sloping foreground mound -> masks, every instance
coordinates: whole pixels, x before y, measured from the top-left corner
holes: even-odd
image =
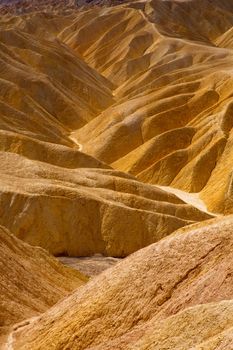
[[[0,190],[0,224],[6,227],[19,238],[33,245],[38,245],[48,250],[55,255],[88,256],[97,253],[119,257],[123,257],[145,246],[155,242],[179,228],[194,222],[212,218],[209,214],[203,212],[192,206],[185,203],[174,195],[150,185],[141,183],[131,176],[111,169],[99,168],[76,168],[72,169],[62,166],[52,165],[48,163],[30,159],[18,154],[9,152],[0,152],[1,173]],[[84,155],[80,154],[81,160]]]
[[[148,322],[146,330],[141,339],[134,343],[131,338],[119,340],[108,344],[95,347],[87,348],[90,350],[110,350],[114,349],[121,350],[125,349],[132,350],[218,350],[233,350],[233,319],[232,315],[233,307],[233,300],[214,303],[199,305],[185,309],[177,314],[166,319],[152,322]]]
[[[158,349],[201,349],[200,344],[205,343],[204,349],[209,349],[207,345],[209,340],[213,344],[218,344],[218,338],[224,338],[226,343],[233,335],[227,331],[233,326],[232,305],[233,289],[233,216],[211,220],[205,223],[196,224],[179,230],[174,234],[134,254],[112,268],[106,271],[69,297],[56,305],[26,328],[15,332],[11,334],[14,349],[34,350],[43,349],[73,349],[78,350],[93,349]],[[223,349],[213,345],[211,349]]]
[[[36,247],[32,247],[22,242],[12,235],[4,228],[0,226],[0,292],[1,296],[0,303],[0,336],[7,331],[8,328],[14,324],[43,312],[53,305],[60,299],[72,291],[86,282],[87,278],[82,274],[77,271],[67,268],[62,265],[54,258],[50,256],[47,252],[40,248]]]

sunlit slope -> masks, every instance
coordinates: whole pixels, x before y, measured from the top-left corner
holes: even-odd
[[[175,234],[132,255],[109,270],[100,275],[81,289],[52,308],[38,320],[21,332],[14,332],[15,348],[32,350],[45,348],[58,349],[141,349],[163,349],[172,350],[198,348],[202,349],[201,344],[205,345],[204,349],[222,349],[221,347],[207,346],[208,343],[218,344],[217,339],[226,339],[232,335],[233,320],[232,315],[232,227],[233,220],[231,216],[223,219],[206,222],[178,230]]]
[[[87,281],[86,277],[77,271],[72,270],[63,266],[45,251],[39,248],[32,247],[20,241],[4,228],[0,226],[0,290],[1,294],[0,307],[0,336],[6,332],[10,326],[27,318],[40,314],[56,303],[60,299]]]
[[[8,8],[0,6],[0,223],[4,228],[0,229],[0,293],[0,349],[5,340],[4,350],[88,350],[223,350],[232,348],[233,338],[233,260],[233,216],[218,215],[233,213],[233,82],[232,73],[233,51],[233,3],[228,0],[150,0],[116,1],[94,0],[82,8],[75,6],[73,0],[25,0]],[[44,250],[34,246],[39,246],[58,256],[91,256],[95,254],[116,257],[128,257],[84,285],[86,277],[62,266]]]
[[[164,237],[180,227],[211,217],[193,206],[186,204],[174,195],[155,187],[156,184],[176,187],[188,192],[201,192],[200,196],[207,205],[209,211],[227,213],[232,211],[231,188],[232,99],[233,85],[231,68],[233,55],[230,45],[231,5],[214,1],[209,12],[216,15],[211,34],[206,28],[209,17],[199,1],[194,5],[200,8],[200,24],[197,11],[193,14],[192,23],[188,21],[194,2],[134,1],[115,6],[96,7],[65,12],[64,8],[53,12],[49,6],[46,13],[37,11],[16,15],[10,14],[0,17],[0,104],[1,212],[0,222],[25,241],[35,245],[40,245],[54,254],[85,255],[96,253],[118,256],[125,256]],[[168,12],[171,24],[177,19],[177,27],[167,24]]]
[[[78,15],[74,22],[60,33],[59,38],[76,52],[81,55],[86,62],[115,84],[114,96],[116,102],[75,133],[76,137],[83,146],[84,151],[120,170],[126,171],[149,183],[174,186],[189,192],[207,191],[208,195],[203,196],[212,210],[216,210],[227,213],[233,210],[230,204],[226,206],[223,202],[222,196],[232,197],[232,192],[228,191],[232,168],[223,160],[225,149],[231,148],[233,119],[232,114],[232,98],[233,90],[232,67],[233,53],[231,49],[232,25],[232,5],[226,2],[188,1],[143,1],[110,8],[89,10]],[[226,179],[212,180],[219,185],[217,190],[212,188],[211,176],[218,163]]]
[[[106,255],[123,257],[166,236],[178,228],[194,222],[207,219],[211,216],[185,203],[174,195],[152,186],[138,182],[135,178],[124,173],[101,167],[92,169],[94,160],[88,163],[88,157],[77,151],[76,156],[76,167],[67,164],[50,161],[46,162],[30,159],[13,152],[0,152],[1,165],[0,204],[0,223],[8,228],[17,236],[30,244],[42,246],[54,254],[59,254],[75,256],[88,256],[98,252]],[[78,153],[80,157],[80,167],[78,167]],[[66,157],[73,157],[67,151]]]

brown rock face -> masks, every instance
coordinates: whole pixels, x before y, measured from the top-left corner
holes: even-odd
[[[32,247],[19,240],[11,234],[4,228],[0,226],[0,291],[1,295],[0,306],[0,335],[6,332],[10,326],[23,320],[40,314],[46,310],[54,304],[60,299],[65,296],[78,287],[82,285],[87,281],[86,277],[77,271],[62,266],[56,259],[51,257],[44,249]]]
[[[115,349],[174,349],[190,348],[215,337],[233,327],[233,319],[231,315],[233,293],[232,265],[233,237],[233,216],[217,219],[178,230],[175,234],[134,254],[97,277],[75,293],[54,307],[20,333],[14,334],[16,349]]]

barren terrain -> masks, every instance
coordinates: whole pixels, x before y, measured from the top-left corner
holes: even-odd
[[[7,350],[124,350],[233,350],[233,281],[232,277],[233,207],[233,2],[228,0],[136,0],[132,1],[10,0],[0,2],[0,273],[0,348]]]

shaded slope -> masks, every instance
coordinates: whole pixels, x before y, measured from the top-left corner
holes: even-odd
[[[1,79],[0,124],[1,129],[12,131],[46,141],[71,145],[72,143],[68,140],[67,135],[71,129],[81,126],[113,102],[111,84],[92,69],[66,47],[57,41],[54,36],[49,41],[40,36],[33,28],[38,26],[43,15],[37,15],[33,17],[19,20],[15,23],[2,20],[0,32],[0,43],[1,47],[0,64]],[[48,32],[53,32],[53,25],[48,26]],[[32,28],[27,26],[29,19],[33,24]]]
[[[78,272],[62,266],[57,260],[52,257],[45,251],[40,248],[32,247],[22,242],[11,234],[5,228],[0,227],[0,266],[1,270],[0,277],[1,282],[0,285],[1,298],[0,305],[0,333],[1,335],[7,331],[10,326],[27,318],[37,315],[46,310],[70,292],[83,284],[87,281],[86,277]]]

